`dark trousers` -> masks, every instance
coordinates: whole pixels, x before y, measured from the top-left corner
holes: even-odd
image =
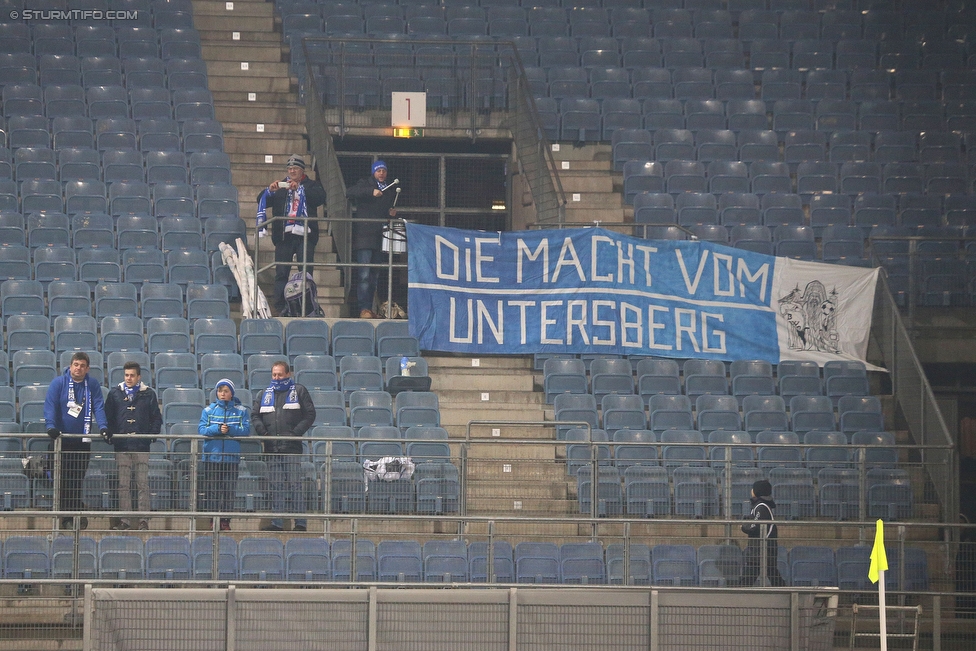
[[[275,262],[284,264],[277,264],[275,272],[274,295],[272,301],[279,314],[286,306],[284,295],[284,289],[290,276],[294,258],[300,270],[303,259],[303,247],[304,237],[286,233],[283,237],[283,241],[275,247]],[[309,238],[306,255],[306,261],[311,264],[314,260],[314,245]]]
[[[352,316],[358,316],[361,311],[367,309],[372,310],[376,291],[379,272],[378,268],[364,267],[356,267],[355,272],[356,311]],[[356,262],[360,264],[368,264],[381,262],[379,253],[371,249],[357,249],[354,253]]]
[[[236,489],[239,463],[209,462],[203,461],[200,468],[200,491],[203,496],[203,503],[200,509],[207,511],[230,512],[235,510]]]
[[[270,488],[272,492],[271,496],[272,510],[276,513],[290,512],[295,513],[302,513],[306,510],[301,473],[301,455],[275,453],[266,455],[268,466]],[[274,517],[271,524],[283,527],[283,519]],[[299,518],[295,520],[295,524],[305,526],[307,520]]]
[[[759,539],[751,539],[745,551],[743,561],[743,571],[741,585],[746,586],[753,586],[760,575],[761,561],[761,543]],[[778,544],[776,539],[766,539],[766,545],[767,555],[766,574],[771,586],[777,587],[786,585],[778,569]]]
[[[60,509],[68,511],[77,511],[84,510],[83,495],[83,484],[90,457],[90,449],[63,450],[61,454],[61,480],[59,493]]]

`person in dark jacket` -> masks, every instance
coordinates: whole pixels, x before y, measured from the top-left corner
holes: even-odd
[[[200,488],[205,497],[204,510],[226,512],[234,510],[241,447],[236,438],[250,435],[250,417],[248,411],[235,396],[234,383],[228,379],[220,379],[216,385],[216,400],[202,410],[197,432],[208,439],[204,442],[200,473],[201,477]],[[220,531],[230,530],[230,518],[220,518]]]
[[[314,424],[316,412],[313,402],[306,388],[294,382],[289,364],[284,361],[276,361],[272,367],[272,380],[270,386],[256,396],[252,409],[254,430],[257,435],[277,438],[264,441],[264,450],[268,465],[272,510],[277,513],[287,512],[300,513],[306,511],[301,476],[302,435]],[[283,531],[283,518],[274,518],[265,530],[272,531]],[[295,518],[294,531],[307,531],[307,519]]]
[[[82,491],[84,478],[90,458],[91,436],[97,430],[105,440],[111,442],[111,434],[108,429],[100,383],[88,374],[90,359],[86,353],[80,351],[73,354],[69,368],[50,383],[45,399],[44,414],[48,436],[53,440],[58,439],[63,433],[71,435],[61,441],[62,456],[59,495],[60,510],[79,511],[83,509]],[[62,529],[70,528],[73,523],[71,517],[63,517],[60,523]],[[87,518],[81,517],[80,528],[87,528]]]
[[[271,236],[275,249],[275,262],[280,263],[276,266],[273,302],[279,314],[285,310],[284,288],[288,281],[294,259],[301,267],[304,258],[309,263],[314,262],[314,250],[319,237],[318,208],[326,203],[326,193],[321,183],[306,176],[306,160],[294,153],[286,162],[286,177],[280,181],[274,181],[258,196],[258,229],[261,236],[263,219],[269,206],[274,217],[287,217],[271,222]],[[306,240],[305,221],[306,216],[308,232]]]
[[[352,246],[354,262],[358,264],[381,263],[383,229],[389,218],[397,215],[394,207],[395,193],[392,189],[385,191],[389,186],[386,181],[388,170],[384,161],[378,160],[372,165],[370,177],[364,178],[347,190],[347,196],[355,202],[357,207],[352,233]],[[372,310],[378,275],[378,268],[359,267],[355,269],[356,287],[356,308],[361,318],[374,318]]]
[[[751,521],[741,526],[742,531],[749,536],[749,542],[744,555],[741,585],[746,586],[754,585],[761,572],[762,539],[765,539],[766,551],[766,575],[771,585],[777,587],[786,585],[777,567],[778,556],[777,527],[774,523],[773,511],[775,504],[771,496],[772,490],[771,483],[765,479],[754,482],[751,494],[752,510],[747,518]]]
[[[137,509],[147,513],[150,509],[150,498],[148,477],[149,455],[152,439],[117,436],[128,434],[159,435],[163,426],[156,393],[141,381],[141,367],[137,362],[129,361],[123,365],[124,381],[111,389],[105,403],[105,408],[109,432],[112,436],[119,476],[119,507],[121,511],[132,511],[131,480],[134,469],[137,495]],[[129,518],[122,518],[111,528],[121,530],[132,528]],[[139,530],[148,530],[148,519],[142,518],[139,523]]]

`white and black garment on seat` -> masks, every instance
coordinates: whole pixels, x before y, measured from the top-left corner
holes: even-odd
[[[415,463],[408,457],[389,457],[383,457],[376,461],[368,460],[363,460],[364,475],[367,491],[370,481],[385,481],[389,482],[412,477],[415,469]]]

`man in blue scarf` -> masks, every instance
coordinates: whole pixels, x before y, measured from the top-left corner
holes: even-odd
[[[119,482],[119,507],[121,511],[132,511],[131,483],[134,471],[138,511],[147,512],[151,509],[148,475],[151,438],[125,436],[129,434],[144,435],[156,435],[161,432],[162,422],[157,396],[153,390],[141,381],[141,365],[134,361],[127,361],[123,366],[123,382],[111,389],[105,403],[106,414],[116,454]],[[112,529],[125,530],[131,527],[130,518],[121,518],[113,525]],[[140,530],[148,530],[148,519],[142,517],[138,525]]]
[[[387,261],[381,256],[383,229],[389,219],[396,216],[395,193],[386,182],[388,173],[387,165],[383,160],[376,160],[371,167],[371,176],[361,179],[347,190],[347,197],[355,202],[357,208],[352,231],[352,248],[355,262],[359,264],[378,264]],[[356,302],[353,315],[357,314],[362,318],[376,318],[372,310],[379,276],[379,269],[375,267],[356,267],[354,279]]]
[[[303,261],[314,262],[314,250],[319,237],[318,208],[326,203],[326,193],[321,183],[306,176],[306,162],[301,156],[294,154],[286,161],[286,178],[272,182],[258,197],[257,227],[259,236],[266,232],[267,208],[271,208],[272,216],[279,218],[271,222],[271,238],[275,248],[275,262],[280,263],[276,266],[273,304],[279,314],[287,307],[284,297],[284,289],[290,275],[293,259],[301,266]]]
[[[89,375],[90,359],[86,353],[80,351],[73,354],[69,368],[50,383],[45,399],[44,412],[47,434],[52,440],[57,439],[63,434],[69,434],[61,442],[62,458],[59,497],[61,511],[81,511],[84,507],[82,496],[83,481],[89,462],[92,436],[97,432],[107,441],[111,442],[104,406],[100,383]],[[62,529],[71,528],[72,518],[65,517],[59,522]],[[81,517],[80,528],[87,528],[87,518]]]
[[[316,414],[314,404],[306,388],[294,382],[289,364],[281,359],[272,365],[272,380],[270,386],[256,395],[252,410],[252,421],[256,435],[276,438],[264,441],[265,458],[268,464],[272,509],[275,513],[302,513],[306,508],[301,478],[302,435],[314,424]],[[284,527],[283,518],[273,518],[267,531],[282,531]],[[294,531],[307,531],[307,521],[303,518],[295,518]]]

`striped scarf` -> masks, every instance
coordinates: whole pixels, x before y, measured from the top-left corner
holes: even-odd
[[[304,226],[303,221],[307,216],[307,212],[304,188],[300,183],[295,191],[287,190],[287,214],[289,218],[285,223],[284,232],[302,235]],[[256,217],[256,227],[259,237],[265,237],[267,233],[267,204],[271,195],[267,188],[259,195]],[[284,182],[290,180],[286,178]]]

